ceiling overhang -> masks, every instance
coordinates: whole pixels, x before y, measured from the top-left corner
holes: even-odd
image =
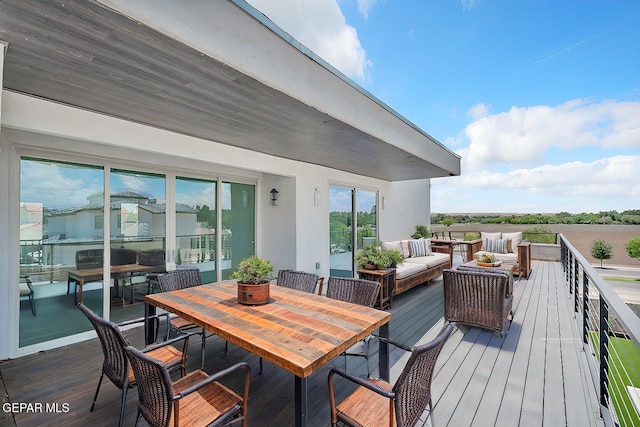
[[[313,59],[310,78],[327,79],[327,87],[346,83],[353,91],[344,91],[344,102],[352,102],[371,112],[371,119],[351,119],[345,114],[319,108],[311,97],[293,96],[283,88],[276,88],[260,79],[198,49],[179,39],[94,1],[4,0],[0,2],[0,40],[9,43],[5,55],[3,87],[9,90],[206,140],[217,142],[276,156],[391,181],[460,175],[460,158],[446,148],[308,52],[303,52],[283,36],[287,48],[295,48],[295,55]],[[209,7],[232,7],[249,18],[258,31],[274,31],[248,12],[246,2],[241,8],[233,1],[212,2]]]

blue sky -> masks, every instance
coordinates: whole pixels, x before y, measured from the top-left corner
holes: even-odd
[[[606,210],[640,209],[640,20],[640,2],[633,0],[596,1],[498,0],[248,0],[253,5],[291,35],[372,94],[462,157],[462,176],[432,180],[432,212],[595,212]]]

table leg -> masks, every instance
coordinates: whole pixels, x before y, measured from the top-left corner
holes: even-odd
[[[307,412],[308,408],[307,391],[307,378],[303,378],[296,376],[295,379],[295,426],[299,427],[307,425]]]
[[[79,282],[76,282],[76,287],[80,286],[78,287],[80,288],[79,290],[80,298],[79,296],[80,303],[83,303],[83,294],[84,278],[81,278]],[[75,295],[75,290],[74,293]],[[77,304],[77,301],[76,302]]]
[[[148,345],[155,343],[155,323],[153,318],[156,314],[156,306],[152,305],[145,302],[145,344]],[[169,321],[168,317],[166,321]]]
[[[381,340],[379,342],[379,368],[380,378],[388,382],[390,378],[389,359],[389,345],[387,341]],[[380,336],[384,338],[389,338],[389,324],[387,323],[380,327],[379,332]]]

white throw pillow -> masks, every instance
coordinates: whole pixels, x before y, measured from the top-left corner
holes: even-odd
[[[389,242],[381,242],[380,246],[382,251],[383,250],[387,250],[394,249],[401,253],[402,253],[402,246],[400,241],[391,241]]]
[[[512,253],[517,253],[517,248],[520,243],[521,243],[522,239],[522,232],[515,232],[511,233],[502,233],[502,239],[511,240],[511,245]]]
[[[499,239],[503,238],[501,232],[481,232],[481,238],[484,242],[485,239]]]
[[[401,252],[404,258],[408,258],[411,257],[411,253],[410,249],[409,240],[401,240]]]

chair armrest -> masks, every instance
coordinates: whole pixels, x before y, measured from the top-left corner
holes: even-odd
[[[392,339],[382,337],[378,335],[373,334],[371,335],[375,336],[378,340],[383,341],[403,350],[408,351],[412,351],[412,348],[401,343],[391,340]]]
[[[180,341],[184,340],[186,346],[188,343],[188,338],[193,335],[198,335],[195,333],[188,333],[186,334],[182,334],[175,337],[159,343],[152,345],[146,347],[140,351],[144,353],[152,351],[165,346],[173,344]]]
[[[239,362],[232,366],[208,376],[207,378],[202,381],[191,386],[179,393],[174,396],[174,400],[178,400],[219,379],[241,369],[245,370],[245,401],[246,399],[246,394],[248,391],[248,383],[250,376],[250,368],[247,362]]]
[[[385,390],[371,382],[359,377],[357,377],[337,368],[332,368],[329,374],[329,385],[331,391],[333,388],[333,375],[336,374],[342,377],[366,388],[376,393],[388,398],[392,398],[396,396],[394,392]]]

